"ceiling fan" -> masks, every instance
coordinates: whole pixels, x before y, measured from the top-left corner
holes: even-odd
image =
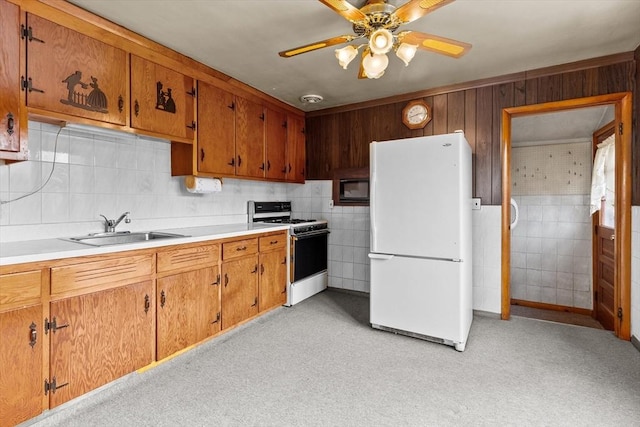
[[[354,35],[342,35],[280,52],[279,55],[286,58],[324,48],[365,38],[369,41],[359,45],[349,45],[335,51],[340,65],[345,69],[357,55],[360,48],[364,47],[358,77],[376,79],[382,76],[388,64],[386,53],[393,49],[398,57],[407,65],[414,56],[418,48],[457,58],[461,57],[471,48],[470,44],[430,34],[407,30],[395,33],[400,26],[415,20],[455,0],[411,0],[398,7],[390,4],[385,0],[368,0],[363,7],[358,8],[345,0],[318,0],[353,24]]]

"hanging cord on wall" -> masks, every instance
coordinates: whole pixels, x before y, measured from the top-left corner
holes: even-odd
[[[57,156],[57,148],[59,135],[63,128],[61,127],[58,131],[56,135],[54,146],[54,151],[53,162],[51,170],[48,176],[44,182],[40,186],[21,196],[8,200],[0,200],[0,205],[8,204],[25,198],[34,194],[42,190],[47,184],[50,180],[52,176],[55,169]]]

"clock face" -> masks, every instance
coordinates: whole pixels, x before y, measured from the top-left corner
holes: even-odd
[[[422,100],[416,100],[408,103],[403,110],[403,115],[402,120],[405,125],[411,129],[418,129],[424,127],[431,119],[430,107]]]
[[[407,113],[407,119],[409,123],[414,124],[418,124],[424,121],[427,117],[427,109],[422,105],[415,105],[409,109]]]

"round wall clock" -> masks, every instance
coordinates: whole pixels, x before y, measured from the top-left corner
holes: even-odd
[[[422,100],[415,100],[410,102],[402,109],[402,122],[410,129],[419,129],[424,127],[431,119],[431,108]]]

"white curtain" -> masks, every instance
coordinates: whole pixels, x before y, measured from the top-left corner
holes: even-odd
[[[607,190],[605,168],[608,159],[613,162],[615,158],[615,135],[612,135],[596,146],[597,147],[592,172],[592,178],[590,204],[590,215],[592,215],[601,208],[601,202],[605,196]]]

